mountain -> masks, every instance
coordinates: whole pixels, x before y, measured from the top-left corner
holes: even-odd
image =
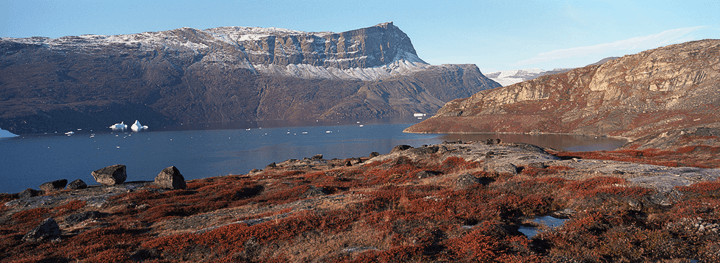
[[[501,71],[486,73],[485,76],[497,82],[503,86],[508,86],[525,81],[530,80],[537,78],[541,76],[563,73],[573,69],[574,68],[557,68],[552,70],[547,71],[540,69],[529,69],[513,70]],[[609,57],[589,65],[600,65],[606,62],[618,58],[616,57]]]
[[[41,37],[23,38],[0,38],[0,127],[16,134],[61,131],[79,128],[99,130],[119,121],[131,122],[137,119],[151,127],[168,125],[271,121],[301,121],[412,116],[414,112],[433,113],[447,101],[468,96],[485,89],[500,87],[497,83],[485,77],[475,65],[429,65],[419,58],[408,36],[391,22],[341,33],[323,32],[311,33],[278,28],[224,27],[203,30],[183,28],[168,31],[123,35],[89,35],[62,37],[55,39]]]
[[[720,40],[703,40],[663,47],[608,61],[604,63],[571,70],[564,73],[544,76],[510,86],[480,92],[470,97],[449,102],[433,117],[407,129],[408,132],[438,133],[489,132],[545,133],[561,133],[624,137],[632,140],[650,136],[654,138],[661,137],[663,133],[685,129],[695,130],[699,127],[711,128],[720,126],[720,57]]]

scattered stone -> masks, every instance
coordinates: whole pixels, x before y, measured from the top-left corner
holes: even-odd
[[[274,162],[271,163],[266,166],[266,169],[272,168],[276,168],[277,166],[278,165]]]
[[[720,129],[705,127],[698,127],[694,134],[697,136],[711,136],[720,137]]]
[[[76,179],[67,185],[67,188],[70,189],[83,189],[87,188],[87,184],[82,180],[80,179]]]
[[[302,198],[307,198],[311,197],[324,196],[328,194],[328,192],[323,188],[312,186],[310,186],[310,189],[309,189],[300,196]]]
[[[529,167],[533,168],[544,169],[548,167],[545,163],[541,162],[535,162],[527,165]]]
[[[362,159],[360,158],[351,158],[351,161],[353,165],[356,164],[363,163]]]
[[[446,146],[442,145],[440,147],[439,145],[438,152],[440,154],[444,154],[449,152],[449,150]]]
[[[54,191],[61,190],[67,185],[67,179],[59,179],[61,180],[57,180],[41,184],[39,188],[44,191],[46,192],[50,192]]]
[[[538,146],[530,144],[522,143],[515,143],[515,146],[521,149],[532,152],[543,154],[548,154],[544,149]]]
[[[454,180],[455,188],[458,189],[463,189],[468,188],[474,185],[481,183],[480,179],[468,173],[465,173],[460,175]]]
[[[413,147],[408,145],[396,145],[391,151],[391,153],[403,151],[410,149],[414,148]]]
[[[494,138],[488,138],[485,143],[487,145],[496,145],[501,143],[501,140],[498,138],[492,139]]]
[[[315,155],[310,159],[315,160],[322,160],[323,158],[323,154],[317,154]]]
[[[421,171],[416,174],[417,178],[422,179],[432,177],[434,177],[440,174],[439,172],[431,171]]]
[[[262,171],[263,170],[257,169],[253,169],[248,173],[257,173]]]
[[[511,163],[500,162],[502,163],[487,163],[483,166],[483,170],[487,172],[492,172],[500,174],[507,174],[516,175],[518,172],[518,167]]]
[[[110,166],[94,171],[91,173],[95,180],[97,182],[104,185],[113,185],[120,184],[124,183],[127,178],[126,169],[126,165],[117,164]]]
[[[352,162],[350,160],[346,160],[348,161],[345,161],[345,166],[352,166]]]
[[[175,166],[171,166],[164,169],[157,175],[154,181],[156,185],[162,188],[169,189],[186,189],[186,183],[184,178],[177,168]]]
[[[70,225],[75,225],[84,221],[89,220],[94,220],[102,217],[106,214],[96,211],[87,211],[85,212],[72,214],[65,219],[65,224]]]
[[[425,146],[423,147],[412,149],[413,153],[420,154],[431,154],[436,153],[439,151],[439,147],[437,146]]]
[[[371,158],[376,157],[380,155],[378,152],[371,152],[369,156]]]
[[[629,199],[627,202],[629,206],[631,211],[635,211],[638,212],[642,211],[643,208],[643,204],[637,200],[633,199]]]
[[[40,195],[41,192],[37,190],[29,188],[27,189],[22,191],[18,194],[20,198],[27,198],[34,197]]]
[[[38,242],[47,240],[56,241],[60,239],[60,230],[59,226],[56,221],[52,218],[47,218],[41,222],[39,226],[36,227],[30,231],[24,236],[23,236],[22,240],[26,242]]]
[[[492,151],[488,151],[485,155],[485,158],[488,159],[492,158],[495,154],[496,153]]]

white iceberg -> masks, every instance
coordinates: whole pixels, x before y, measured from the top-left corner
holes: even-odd
[[[136,132],[142,130],[148,129],[148,126],[144,125],[141,125],[137,119],[134,124],[131,127],[132,130]]]
[[[127,129],[127,125],[122,122],[121,123],[117,123],[110,126],[109,128],[113,129],[114,130],[123,130]]]
[[[19,135],[16,135],[8,131],[1,129],[0,130],[0,138],[9,137],[16,137]]]

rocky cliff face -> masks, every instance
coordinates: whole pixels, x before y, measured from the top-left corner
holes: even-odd
[[[408,129],[411,132],[514,132],[562,133],[621,136],[633,139],[683,128],[706,126],[715,127],[720,125],[720,59],[720,40],[704,40],[668,46],[612,60],[605,63],[572,70],[565,73],[541,77],[506,87],[480,92],[468,98],[451,101],[442,108],[436,116]]]
[[[88,35],[57,38],[0,38],[0,127],[16,134],[59,131],[80,128],[102,128],[119,121],[132,122],[135,118],[150,126],[202,123],[279,120],[306,120],[344,118],[403,117],[416,112],[433,113],[449,100],[469,96],[479,91],[500,86],[487,78],[473,65],[429,65],[418,57],[408,36],[390,22],[371,27],[339,33],[326,32],[314,33],[272,28],[225,27],[202,30],[184,28],[167,31],[114,36]]]

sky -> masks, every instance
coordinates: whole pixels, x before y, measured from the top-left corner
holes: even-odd
[[[275,27],[311,32],[340,32],[367,27],[391,21],[409,36],[420,58],[431,64],[475,64],[485,73],[502,70],[539,68],[544,70],[579,67],[596,62],[606,57],[627,55],[667,45],[702,39],[720,39],[720,0],[648,1],[622,0],[547,1],[423,0],[402,1],[382,0],[340,1],[335,0],[247,1],[126,0],[120,1],[98,0],[0,0],[0,37],[24,37],[41,36],[53,38],[87,34],[112,35],[168,30],[184,27],[203,29],[225,26]]]

